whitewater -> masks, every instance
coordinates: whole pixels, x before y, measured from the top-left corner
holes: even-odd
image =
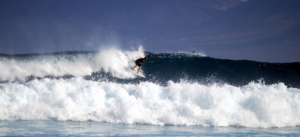
[[[135,52],[123,52],[115,48],[108,48],[110,49],[105,49],[96,54],[96,55],[91,53],[87,54],[75,54],[67,55],[63,53],[58,55],[48,54],[41,56],[35,56],[25,55],[10,59],[10,56],[5,56],[1,58],[0,65],[1,69],[0,76],[0,81],[9,81],[20,80],[25,81],[28,76],[42,77],[49,76],[62,76],[66,75],[81,76],[89,75],[100,70],[104,70],[106,72],[110,72],[114,76],[120,78],[133,78],[136,76],[130,72],[130,68],[128,62],[141,57],[145,54],[140,50],[144,50],[141,48]]]
[[[105,123],[137,125],[184,126],[219,127],[244,127],[259,128],[282,127],[296,127],[300,125],[300,90],[298,86],[299,72],[297,68],[298,63],[286,64],[276,64],[245,61],[219,60],[197,54],[181,53],[164,54],[158,53],[147,53],[141,47],[136,51],[123,51],[117,48],[104,49],[97,52],[70,52],[50,54],[14,55],[1,55],[0,60],[0,101],[0,121],[7,121],[40,121],[93,121]],[[140,77],[132,69],[135,60],[146,56],[150,59],[144,63],[142,71],[146,78]],[[245,69],[245,73],[241,68],[251,68],[254,72]]]
[[[297,126],[300,122],[300,98],[299,89],[288,88],[282,83],[268,86],[254,82],[242,87],[236,87],[228,85],[212,85],[208,86],[195,83],[189,83],[181,82],[179,83],[169,82],[168,86],[163,87],[151,82],[143,82],[139,84],[119,84],[111,82],[101,82],[89,81],[79,78],[51,80],[47,78],[42,80],[35,80],[22,84],[11,83],[5,85],[1,84],[1,97],[2,103],[0,107],[0,116],[1,120],[55,120],[64,121],[68,120],[77,121],[88,121],[88,120],[114,123],[137,124],[164,125],[190,125],[213,126],[232,126],[255,127],[278,127]]]

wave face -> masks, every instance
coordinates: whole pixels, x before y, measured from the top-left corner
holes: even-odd
[[[252,81],[262,80],[266,84],[274,84],[279,82],[283,82],[289,86],[300,88],[300,63],[266,63],[243,60],[239,61],[231,60],[216,59],[208,57],[203,57],[195,55],[183,53],[160,54],[156,54],[148,53],[147,55],[151,60],[146,64],[144,69],[148,77],[150,77],[159,81],[169,81],[167,80],[179,81],[182,79],[188,79],[188,81],[205,82],[220,82],[227,83],[233,85],[240,86],[245,85]]]
[[[267,63],[248,61],[223,60],[186,53],[145,53],[141,47],[136,51],[124,51],[114,48],[93,52],[69,52],[49,54],[9,55],[1,55],[0,60],[0,82],[0,120],[48,120],[97,121],[114,123],[162,125],[184,125],[217,126],[269,127],[300,126],[300,91],[299,87],[300,75],[299,63]],[[134,60],[146,56],[150,59],[143,64],[142,72],[145,78],[139,76],[131,69],[134,65]]]

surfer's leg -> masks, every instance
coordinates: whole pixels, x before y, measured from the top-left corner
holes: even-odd
[[[139,72],[142,67],[143,66],[139,66],[137,73],[139,73]]]
[[[131,69],[134,70],[134,68],[138,65],[136,65]]]

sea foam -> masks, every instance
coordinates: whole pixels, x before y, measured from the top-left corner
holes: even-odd
[[[241,87],[237,87],[225,84],[219,85],[220,84],[205,85],[197,83],[180,82],[176,83],[170,81],[165,87],[151,82],[142,82],[139,84],[121,84],[110,82],[104,82],[90,81],[79,77],[68,79],[48,79],[34,80],[24,83],[14,83],[0,84],[0,120],[55,120],[64,121],[68,120],[77,121],[98,121],[112,123],[137,124],[162,125],[182,125],[187,126],[191,125],[206,126],[232,126],[255,127],[281,127],[296,126],[300,125],[300,90],[296,88],[289,88],[282,83],[270,85],[265,85],[261,83],[251,83]]]
[[[8,59],[4,57],[0,58],[0,69],[1,67],[0,76],[0,81],[11,81],[18,80],[25,81],[28,77],[32,76],[37,77],[53,76],[57,77],[61,77],[65,75],[80,76],[90,75],[94,72],[97,72],[103,70],[107,73],[110,73],[113,77],[122,78],[135,78],[136,76],[131,69],[134,65],[134,60],[139,58],[144,57],[144,52],[142,47],[135,51],[122,51],[117,48],[111,47],[100,50],[97,54],[90,55],[88,54],[67,55],[69,54],[53,55],[44,55],[28,57],[17,57]]]

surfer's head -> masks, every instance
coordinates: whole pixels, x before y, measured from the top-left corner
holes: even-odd
[[[145,57],[144,60],[148,60],[148,57]]]

